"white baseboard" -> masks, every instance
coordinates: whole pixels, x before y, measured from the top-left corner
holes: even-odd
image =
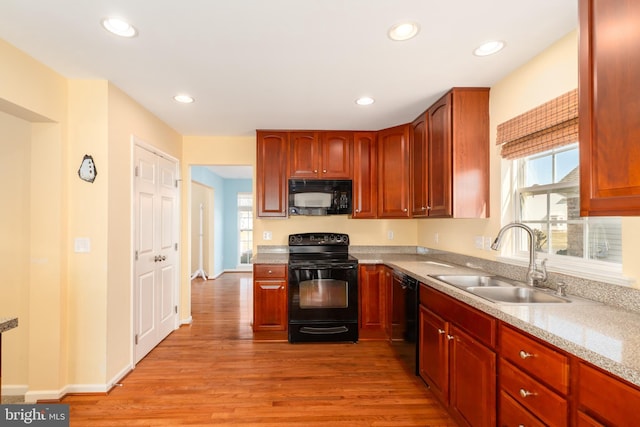
[[[28,385],[24,384],[25,385],[6,385],[1,387],[1,391],[0,394],[3,396],[23,396],[27,393],[28,389]]]
[[[193,321],[193,320],[192,316],[188,316],[190,317],[181,320],[180,323],[182,325],[191,325]]]
[[[7,388],[6,395],[24,395],[25,403],[35,403],[46,400],[58,400],[68,394],[99,393],[107,393],[129,373],[134,369],[129,365],[113,376],[111,380],[105,384],[71,384],[66,386],[59,390],[39,390],[27,391],[29,386],[7,386],[2,389],[3,396]],[[12,394],[18,391],[23,391],[20,393]]]

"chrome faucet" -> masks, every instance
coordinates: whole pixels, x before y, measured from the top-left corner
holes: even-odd
[[[536,237],[532,229],[526,225],[521,223],[514,222],[504,226],[499,232],[498,235],[491,246],[491,249],[498,250],[499,248],[505,231],[511,228],[521,228],[527,232],[529,240],[529,255],[530,255],[528,271],[526,277],[526,282],[528,286],[539,286],[541,282],[545,282],[547,280],[546,259],[542,261],[540,270],[536,264]]]

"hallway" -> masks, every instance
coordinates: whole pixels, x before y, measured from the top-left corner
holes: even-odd
[[[62,401],[70,404],[71,426],[172,426],[179,425],[204,426],[325,426],[456,426],[419,379],[405,372],[386,342],[374,342],[319,344],[291,344],[284,342],[253,342],[250,323],[252,315],[252,282],[250,273],[227,273],[214,280],[195,279],[192,283],[192,306],[193,324],[176,330],[138,364],[135,370],[106,396],[69,396]]]

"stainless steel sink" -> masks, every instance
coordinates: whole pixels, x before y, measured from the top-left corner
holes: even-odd
[[[465,289],[472,287],[512,287],[516,286],[516,283],[507,280],[496,276],[486,275],[433,275],[432,277],[454,286]]]
[[[572,300],[551,294],[547,292],[530,288],[511,286],[513,287],[472,287],[466,288],[467,291],[481,297],[500,303],[520,304],[559,303],[570,303]]]

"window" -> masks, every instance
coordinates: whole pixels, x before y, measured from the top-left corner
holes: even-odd
[[[239,238],[239,256],[240,264],[250,264],[252,256],[252,248],[253,244],[252,240],[253,230],[253,218],[252,193],[238,193],[237,199],[238,201],[238,210]]]
[[[577,90],[572,90],[497,126],[496,144],[501,146],[501,156],[509,162],[513,177],[508,205],[503,207],[507,217],[527,225],[533,230],[537,238],[536,250],[540,258],[548,258],[550,270],[625,285],[630,284],[622,276],[622,254],[621,219],[617,217],[580,217],[579,177],[578,116],[579,111]],[[504,254],[510,257],[527,260],[529,240],[525,233],[512,233],[511,247],[504,245]]]
[[[579,145],[575,143],[514,160],[515,180],[515,219],[533,229],[537,237],[537,251],[547,258],[560,260],[566,258],[595,262],[621,264],[621,242],[621,218],[593,217],[580,218],[579,187]],[[523,234],[521,240],[516,242],[514,255],[521,255],[520,251],[527,251],[527,240]]]

